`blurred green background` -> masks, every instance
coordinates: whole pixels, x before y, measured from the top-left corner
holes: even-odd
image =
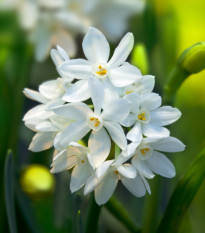
[[[16,9],[2,7],[0,14],[0,179],[0,185],[0,232],[5,233],[9,232],[7,215],[5,209],[4,163],[8,148],[13,150],[15,176],[14,178],[16,217],[18,232],[47,233],[56,233],[77,232],[77,213],[80,209],[83,224],[85,223],[89,204],[89,196],[84,197],[82,192],[71,194],[69,188],[70,173],[66,172],[53,176],[48,173],[52,158],[52,150],[36,153],[28,152],[28,147],[33,135],[31,131],[25,127],[21,119],[25,112],[37,104],[24,97],[22,91],[25,86],[36,90],[43,81],[57,78],[58,76],[55,66],[49,57],[42,62],[37,62],[34,57],[34,45],[29,42],[27,33],[21,27],[19,23]],[[205,0],[169,0],[163,1],[159,0],[147,1],[144,8],[141,12],[130,17],[128,26],[126,30],[134,33],[136,47],[129,60],[141,69],[144,74],[151,74],[156,76],[155,92],[163,95],[163,88],[171,71],[175,65],[178,57],[187,48],[200,41],[205,41]],[[138,199],[134,197],[120,186],[116,190],[115,195],[129,213],[132,219],[141,226],[144,232],[154,232],[177,182],[187,169],[189,165],[205,145],[205,70],[188,77],[178,90],[174,105],[179,108],[182,113],[181,119],[171,127],[171,134],[183,141],[187,148],[184,152],[168,157],[173,160],[177,173],[176,177],[171,180],[164,178],[157,177],[149,182],[153,193],[150,197],[148,194],[143,198]],[[204,233],[205,225],[205,183],[203,182],[189,209],[186,214],[180,228],[180,233]],[[128,231],[107,209],[103,207],[100,215],[99,232],[114,232],[123,233]],[[77,57],[82,56],[81,42],[83,37],[83,32],[75,37],[78,49]],[[117,45],[119,39],[112,43],[112,49]],[[26,170],[29,165],[33,165],[30,172]],[[154,203],[159,203],[155,207]],[[161,186],[157,185],[160,181]]]

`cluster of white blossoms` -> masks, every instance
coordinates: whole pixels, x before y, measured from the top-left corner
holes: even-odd
[[[58,44],[66,50],[71,57],[75,56],[77,48],[76,49],[75,37],[78,35],[85,34],[90,26],[93,25],[99,28],[107,35],[110,40],[115,41],[125,32],[128,26],[128,19],[134,14],[142,12],[145,4],[145,0],[66,0],[2,0],[0,3],[0,8],[15,8],[19,16],[21,26],[29,33],[29,37],[35,46],[35,56],[38,61],[43,61],[49,53],[52,47]]]
[[[169,129],[163,127],[171,124],[180,118],[181,114],[178,109],[167,106],[161,106],[161,97],[157,94],[152,92],[154,85],[154,77],[149,75],[143,76],[139,69],[126,62],[135,42],[132,33],[127,33],[122,39],[109,60],[110,48],[108,42],[103,34],[95,28],[89,28],[82,45],[86,59],[70,59],[64,50],[59,46],[51,51],[51,56],[61,77],[55,80],[45,82],[39,86],[39,92],[25,88],[24,92],[26,96],[41,103],[26,113],[24,117],[25,125],[36,133],[30,145],[29,149],[36,152],[48,149],[54,146],[55,150],[53,158],[51,173],[72,169],[70,188],[72,193],[84,187],[84,195],[94,191],[96,202],[100,205],[106,203],[113,193],[119,180],[133,194],[138,197],[144,196],[146,192],[151,193],[147,179],[151,179],[157,174],[169,178],[175,176],[175,169],[173,164],[162,152],[178,152],[183,151],[185,147],[183,143],[170,135]],[[87,146],[81,145],[83,140]]]

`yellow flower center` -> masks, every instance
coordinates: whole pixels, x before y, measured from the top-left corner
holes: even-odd
[[[127,91],[126,94],[129,94],[133,92],[134,91]]]
[[[107,74],[107,70],[101,65],[98,66],[98,71],[97,69],[96,74],[101,75],[99,76],[103,76]]]
[[[147,154],[145,153],[151,150],[148,148],[142,148],[144,149],[140,149],[140,151],[143,155]]]
[[[138,115],[138,120],[146,121],[144,120],[146,120],[145,113],[142,113]]]
[[[91,117],[90,120],[91,121],[93,122],[95,127],[98,127],[100,123],[100,120],[99,119],[95,117]]]
[[[120,173],[117,171],[115,171],[115,174],[118,175]]]

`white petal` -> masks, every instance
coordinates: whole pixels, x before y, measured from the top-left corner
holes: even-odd
[[[86,121],[88,116],[93,113],[91,109],[85,104],[80,102],[76,102],[78,103],[73,103],[65,104],[65,105],[53,108],[53,111],[57,114],[65,117],[69,119],[76,120],[84,120]]]
[[[96,114],[100,114],[101,113],[101,109],[104,101],[104,91],[102,83],[96,78],[95,77],[91,77],[88,79],[90,94],[91,94],[91,98],[94,105],[94,111]]]
[[[98,30],[96,28],[90,27],[87,33],[84,38],[82,46],[83,46],[83,50],[85,55],[88,60],[94,63],[102,63],[106,64],[108,60],[110,51],[110,48],[108,42],[103,34]]]
[[[115,50],[113,55],[111,59],[108,63],[107,65],[111,68],[114,68],[120,65],[126,60],[130,53],[133,47],[134,43],[134,38],[132,33],[127,33],[122,39],[119,44],[117,48]]]
[[[51,57],[53,61],[56,66],[57,67],[64,62],[64,60],[62,56],[60,55],[59,51],[55,50],[57,49],[52,49],[50,53]]]
[[[148,93],[141,96],[141,108],[144,108],[148,110],[149,111],[151,111],[158,108],[159,107],[160,107],[162,100],[160,96],[158,94],[154,93]]]
[[[110,70],[109,76],[110,80],[114,86],[121,87],[127,86],[132,84],[138,81],[139,77],[140,78],[142,77],[140,76],[139,75],[137,67],[136,70],[131,67],[133,66],[129,65],[123,65],[121,66]]]
[[[90,130],[87,125],[87,122],[83,121],[76,121],[72,123],[58,136],[57,141],[55,139],[55,148],[59,143],[59,147],[64,147],[64,148],[68,146],[70,142],[76,142],[82,139]]]
[[[132,129],[128,132],[127,136],[127,140],[128,139],[133,142],[141,142],[142,138],[142,136],[141,123],[139,122],[137,122]]]
[[[77,79],[88,79],[88,78],[92,73],[92,67],[90,63],[86,60],[82,59],[74,59],[72,60],[63,62],[58,68],[60,72],[66,76],[68,76]]]
[[[38,133],[34,136],[30,145],[29,146],[29,150],[30,150],[34,152],[38,152],[49,149],[50,148],[53,146],[53,141],[56,134],[55,132],[44,132],[42,133]]]
[[[141,197],[145,195],[146,194],[146,190],[144,185],[139,175],[138,175],[133,179],[129,179],[125,178],[121,180],[123,184],[131,193],[137,197]]]
[[[39,92],[31,90],[32,89],[25,88],[23,92],[25,95],[27,97],[31,99],[44,104],[48,102],[48,99],[41,95]]]
[[[66,89],[66,92],[64,96],[63,95],[63,100],[67,101],[68,102],[78,102],[88,100],[86,99],[90,98],[90,93],[88,85],[88,81],[86,80],[79,80],[70,87]]]
[[[120,166],[117,168],[117,169],[121,175],[127,178],[131,179],[135,178],[137,173],[135,168],[130,164],[124,164]]]
[[[108,160],[106,161],[99,166],[96,170],[96,174],[98,178],[103,176],[107,172],[110,167],[110,165],[115,161],[113,160]]]
[[[146,179],[141,173],[140,175],[142,180],[148,193],[151,194],[151,190],[149,184]]]
[[[132,163],[133,165],[137,170],[138,171],[142,174],[147,178],[151,179],[155,176],[154,175],[147,164],[145,160],[141,160],[140,158],[137,158],[137,156],[134,156],[132,160]]]
[[[114,122],[104,121],[104,125],[105,127],[108,131],[112,139],[122,150],[126,150],[127,146],[127,142],[124,132],[122,128],[118,123]]]
[[[122,120],[121,125],[126,126],[124,127],[129,127],[135,124],[136,120],[136,115],[132,113],[130,113],[127,118],[123,121]]]
[[[155,150],[166,152],[179,152],[184,150],[185,149],[185,145],[179,140],[177,138],[171,137],[166,137],[168,138],[164,138],[156,140],[156,141],[148,144]]]
[[[110,152],[111,142],[109,137],[107,133],[104,128],[103,128],[98,131],[92,131],[88,141],[88,147],[90,152],[88,157],[90,162],[95,168],[105,161],[108,156]]]
[[[102,180],[103,177],[98,178],[95,174],[95,173],[91,175],[88,179],[85,185],[84,190],[84,195],[86,195],[94,190],[99,184]]]
[[[66,52],[61,46],[57,45],[57,49],[61,56],[65,61],[69,61],[70,59],[67,53]]]
[[[130,106],[129,102],[125,99],[117,99],[105,104],[104,103],[102,116],[103,120],[110,121],[122,122],[128,115],[130,111]]]
[[[106,175],[100,184],[96,187],[95,192],[95,199],[98,205],[100,205],[104,204],[109,200],[113,193],[117,185],[118,179],[114,177],[109,173]]]
[[[51,121],[43,121],[36,125],[35,129],[38,131],[43,132],[48,132],[48,131],[52,132],[59,131],[59,129],[53,125]]]
[[[139,94],[144,94],[150,92],[152,92],[155,84],[155,77],[150,75],[146,75],[141,79],[140,80],[140,81],[135,84],[136,92]]]
[[[155,173],[165,177],[170,178],[174,177],[176,173],[175,170],[175,169],[171,161],[164,155],[158,152],[154,151],[152,155],[147,161],[147,163],[152,171],[155,172]]]
[[[163,127],[154,125],[154,124],[149,123],[147,124],[143,124],[142,127],[142,131],[145,136],[150,137],[160,137],[160,138],[164,137],[168,137],[170,134],[169,130]]]
[[[129,144],[128,143],[127,152],[128,156],[133,156],[135,154],[136,150],[140,143],[140,142],[135,143],[137,142],[133,142]]]
[[[45,97],[50,100],[53,100],[58,98],[63,94],[64,90],[64,89],[61,83],[59,82],[63,79],[55,80],[50,80],[43,83],[39,86],[39,92]]]
[[[51,114],[51,112],[47,111],[46,110],[46,105],[44,104],[40,104],[42,105],[38,105],[30,110],[24,115],[23,120],[23,121],[27,121],[33,119],[39,119],[43,120],[48,118]]]
[[[78,157],[76,156],[72,156],[70,157],[66,157],[62,159],[58,159],[53,162],[52,167],[53,168],[49,171],[52,173],[56,173],[71,169],[72,167],[76,166],[76,165],[78,161]]]
[[[53,35],[52,39],[52,43],[55,47],[58,44],[57,48],[61,55],[64,59],[65,60],[69,60],[68,57],[69,56],[65,53],[68,53],[70,57],[74,57],[76,54],[76,49],[77,51],[76,44],[76,43],[72,35],[66,30],[59,29],[61,30],[57,30],[55,34]],[[62,49],[63,47],[64,49],[64,50]]]
[[[50,49],[52,46],[52,42],[51,38],[52,36],[51,31],[48,26],[44,23],[42,25],[42,23],[37,26],[36,29],[33,40],[35,40],[35,57],[38,62],[42,62],[47,56],[49,53]]]
[[[79,163],[81,164],[76,165],[72,172],[71,176],[70,187],[72,193],[78,190],[82,187],[83,187],[87,180],[91,174],[91,173],[89,168],[90,167],[85,164]]]
[[[169,125],[176,121],[181,117],[181,113],[177,108],[173,108],[169,106],[164,106],[157,109],[155,111],[151,112],[151,117],[152,123],[157,125],[160,126],[164,126]]]

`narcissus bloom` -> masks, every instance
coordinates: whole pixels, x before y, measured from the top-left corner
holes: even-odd
[[[170,137],[170,132],[165,126],[170,125],[180,118],[181,112],[176,108],[168,106],[161,106],[162,101],[160,96],[153,91],[155,81],[153,76],[149,75],[143,76],[138,68],[133,66],[125,61],[132,49],[134,41],[132,33],[127,33],[123,38],[109,61],[110,49],[108,42],[105,37],[98,29],[90,28],[83,41],[83,49],[87,59],[75,59],[71,60],[63,48],[57,46],[57,50],[53,49],[51,55],[58,72],[61,77],[56,80],[47,81],[39,86],[39,92],[28,89],[23,90],[26,96],[41,103],[26,113],[24,117],[25,125],[36,133],[30,145],[29,149],[36,152],[47,149],[53,146],[55,150],[51,170],[54,173],[72,169],[70,187],[72,193],[84,187],[84,195],[94,191],[96,202],[101,205],[107,202],[112,195],[119,181],[136,197],[141,197],[147,193],[151,194],[151,190],[147,179],[153,179],[156,174],[170,178],[175,175],[175,168],[171,161],[162,152],[178,152],[183,151],[185,147],[183,143],[174,137]],[[84,142],[85,146],[79,145],[79,140]]]

